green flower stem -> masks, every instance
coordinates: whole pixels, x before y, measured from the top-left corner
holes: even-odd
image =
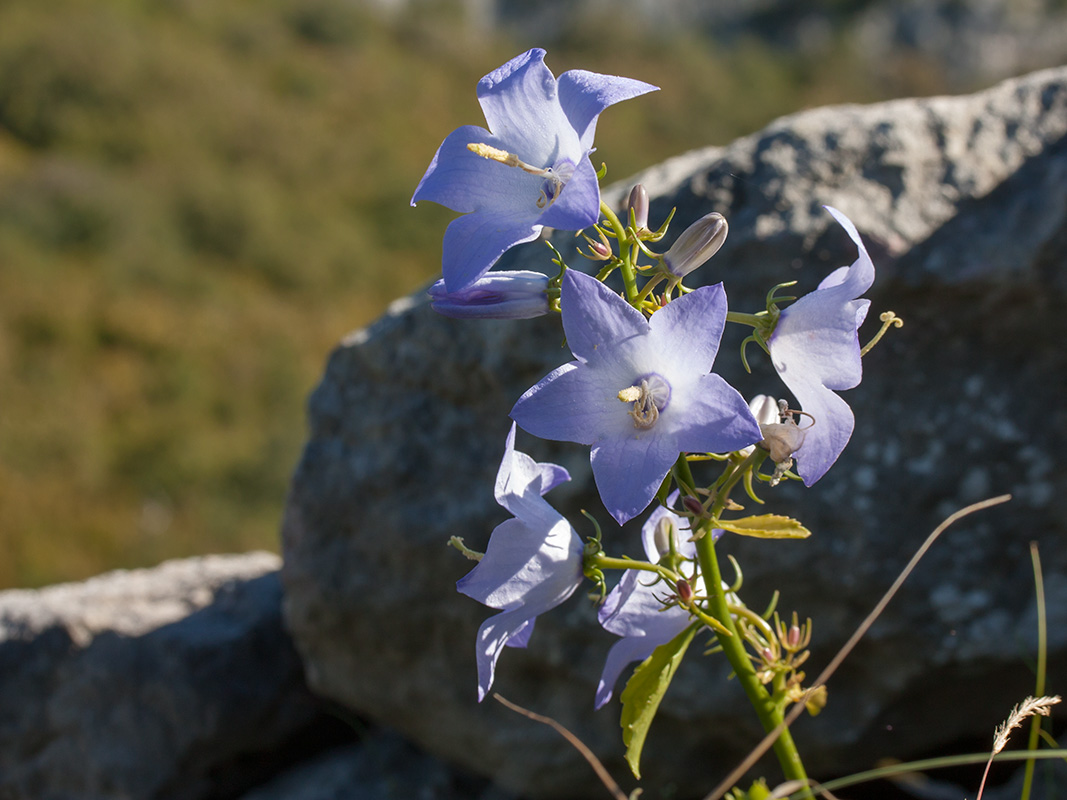
[[[600,211],[608,221],[619,243],[619,269],[622,276],[627,301],[632,305],[636,305],[638,301],[638,291],[636,283],[636,274],[626,232],[618,217],[605,203],[601,202]]]
[[[769,453],[757,446],[749,457],[739,464],[729,464],[728,469],[734,470],[721,483],[710,511],[710,518],[703,519],[696,540],[696,550],[708,597],[708,612],[729,632],[729,636],[717,634],[718,641],[766,732],[776,729],[784,721],[783,709],[776,703],[758,677],[735,625],[723,587],[712,531],[715,527],[715,521],[725,507],[730,493],[749,468],[756,470]],[[789,728],[784,727],[773,747],[786,779],[807,782],[807,776]],[[690,485],[694,485],[688,463],[682,455],[676,465],[676,470]]]
[[[634,569],[656,573],[661,578],[670,583],[672,588],[683,578],[675,572],[663,566],[641,561],[635,561],[630,559],[610,557],[600,554],[587,558],[586,568],[611,569]],[[722,635],[731,635],[715,618],[711,617],[694,605],[688,607],[703,623]]]
[[[679,575],[663,566],[644,561],[638,561],[625,558],[617,558],[598,554],[587,559],[586,568],[593,567],[601,569],[638,570],[653,572],[673,585],[680,579]]]
[[[717,633],[718,641],[766,732],[772,731],[782,723],[784,715],[758,678],[728,609],[710,526],[706,534],[696,541],[697,554],[708,595],[708,612],[732,634],[728,636]],[[788,727],[783,729],[773,747],[786,779],[807,782],[807,775]]]
[[[728,311],[726,321],[747,325],[754,328],[759,328],[764,324],[763,320],[760,316],[753,314],[749,314],[740,312]]]

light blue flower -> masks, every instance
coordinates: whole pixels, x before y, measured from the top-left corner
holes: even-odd
[[[457,582],[458,591],[484,604],[503,611],[486,620],[479,629],[476,646],[479,703],[486,696],[493,682],[496,663],[504,646],[525,648],[538,615],[559,605],[571,595],[583,579],[583,546],[573,527],[541,497],[552,488],[569,479],[568,471],[554,464],[541,464],[514,449],[515,429],[513,425],[507,439],[505,453],[498,471],[495,489],[497,502],[515,516],[494,529],[485,554],[473,570]]]
[[[666,606],[663,600],[675,590],[649,571],[626,570],[620,581],[608,595],[598,613],[599,623],[608,631],[622,638],[609,650],[595,696],[595,708],[599,709],[611,699],[614,687],[623,669],[633,661],[643,661],[660,645],[669,641],[686,628],[690,621],[690,613],[678,605]],[[642,528],[642,541],[648,562],[657,563],[669,552],[668,536],[674,538],[676,552],[687,559],[695,559],[695,545],[690,539],[689,522],[666,508],[657,506]],[[699,576],[694,591],[703,595],[703,583]],[[677,497],[676,491],[669,500],[672,504]]]
[[[422,200],[433,201],[464,214],[449,225],[444,238],[442,272],[448,292],[461,291],[482,276],[508,248],[537,237],[543,226],[576,231],[593,225],[599,218],[600,194],[596,172],[590,159],[598,114],[613,104],[657,89],[641,81],[578,70],[564,72],[557,81],[543,61],[545,50],[531,49],[486,76],[478,83],[478,96],[489,130],[474,126],[460,127],[444,140],[412,197],[412,206]]]
[[[819,480],[835,462],[848,442],[854,427],[854,417],[849,405],[834,392],[856,387],[861,381],[862,373],[858,328],[866,316],[871,301],[858,298],[872,285],[875,275],[874,266],[853,223],[841,212],[827,206],[827,210],[845,230],[858,248],[859,256],[851,266],[839,268],[828,275],[815,290],[782,310],[778,323],[768,342],[772,362],[779,375],[798,401],[801,409],[812,417],[813,423],[804,428],[804,441],[795,453],[798,472],[808,487]]]
[[[570,270],[565,273],[561,293],[562,320],[567,342],[577,360],[553,371],[520,398],[510,414],[522,428],[539,437],[591,445],[591,463],[596,485],[607,510],[621,524],[639,514],[650,503],[665,475],[682,452],[730,452],[761,441],[760,428],[742,397],[718,375],[710,374],[725,322],[727,304],[722,284],[701,288],[676,299],[647,318],[592,276]]]
[[[456,318],[503,319],[528,319],[547,314],[549,310],[547,291],[549,279],[546,275],[532,271],[498,271],[482,277],[466,288],[452,293],[447,292],[443,280],[437,281],[428,291],[433,309],[444,316]]]

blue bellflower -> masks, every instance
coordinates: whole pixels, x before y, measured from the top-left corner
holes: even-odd
[[[609,650],[595,696],[595,708],[599,709],[611,699],[614,687],[623,669],[633,661],[643,661],[660,645],[669,641],[684,630],[690,622],[690,613],[679,605],[665,606],[664,600],[674,589],[658,579],[653,572],[626,569],[621,580],[608,595],[598,614],[599,623],[608,631],[622,638]],[[675,550],[679,555],[692,560],[696,558],[695,545],[690,539],[689,522],[666,508],[657,506],[642,528],[642,541],[648,561],[656,563],[669,552],[668,536],[674,538]],[[693,592],[699,595],[704,593],[703,580],[698,576]],[[669,500],[672,505],[678,495],[676,491]],[[713,532],[717,539],[723,532],[718,530]]]
[[[583,544],[571,525],[542,498],[546,492],[570,478],[566,470],[554,464],[541,464],[514,449],[515,429],[514,423],[507,439],[505,453],[498,471],[495,489],[496,501],[515,516],[496,527],[492,534],[485,554],[473,570],[457,582],[457,591],[502,612],[487,619],[479,629],[476,647],[479,703],[486,696],[493,682],[496,663],[504,646],[525,648],[533,630],[536,617],[565,601],[583,580]]]
[[[699,288],[656,311],[649,319],[592,276],[569,270],[564,275],[561,293],[562,321],[568,344],[577,360],[553,371],[519,398],[510,415],[522,428],[541,438],[591,445],[592,472],[605,507],[621,525],[647,508],[661,482],[681,452],[730,452],[761,441],[760,428],[742,397],[718,375],[710,374],[725,322],[727,306],[722,284]]]
[[[576,231],[593,225],[599,218],[600,190],[590,157],[598,115],[610,105],[657,89],[641,81],[578,70],[566,71],[557,80],[543,62],[545,50],[532,48],[484,77],[478,84],[477,94],[489,129],[464,125],[445,138],[412,197],[412,206],[422,200],[433,201],[463,214],[448,226],[443,243],[442,275],[448,292],[462,291],[483,275],[509,248],[537,237],[543,226]]]
[[[854,417],[849,405],[834,392],[854,388],[861,381],[862,373],[858,328],[866,317],[870,301],[858,298],[872,285],[875,275],[874,266],[853,223],[841,212],[828,206],[827,210],[845,230],[858,248],[859,256],[851,266],[839,268],[828,275],[815,290],[784,309],[768,344],[773,365],[804,411],[815,421],[804,429],[803,443],[795,453],[798,472],[807,486],[811,486],[827,472],[847,445],[854,427]]]
[[[550,309],[547,293],[549,279],[547,275],[532,271],[498,271],[480,278],[464,289],[450,293],[446,291],[444,281],[438,280],[428,291],[433,309],[446,317],[488,319],[528,319],[547,314]]]

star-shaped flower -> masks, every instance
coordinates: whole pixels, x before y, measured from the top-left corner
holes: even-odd
[[[795,453],[799,474],[809,487],[822,477],[837,459],[849,440],[854,427],[854,417],[848,404],[834,392],[858,386],[862,376],[858,328],[866,316],[871,301],[858,298],[872,285],[875,275],[874,266],[853,223],[841,212],[828,206],[827,210],[845,230],[858,247],[859,256],[851,266],[840,268],[829,274],[815,290],[782,310],[776,328],[767,343],[773,365],[804,411],[812,416],[813,424],[805,429],[803,443]]]
[[[722,284],[701,288],[675,299],[648,319],[602,283],[583,273],[567,270],[561,290],[562,321],[567,341],[577,360],[553,371],[520,398],[510,414],[524,430],[543,438],[591,445],[592,472],[605,507],[621,525],[647,508],[664,477],[681,452],[730,452],[762,440],[760,429],[743,398],[719,376],[710,374],[725,322],[727,304]]]
[[[484,604],[503,611],[486,620],[479,629],[476,646],[479,702],[484,699],[493,681],[496,663],[504,646],[525,648],[538,615],[564,602],[583,580],[583,546],[573,527],[541,497],[552,488],[569,479],[568,471],[554,464],[541,464],[514,449],[515,429],[513,425],[507,439],[506,448],[497,476],[495,494],[498,503],[515,516],[494,529],[485,554],[473,570],[457,582],[458,591]]]
[[[678,605],[666,606],[663,600],[673,592],[673,588],[661,581],[651,572],[639,570],[626,570],[618,585],[610,592],[598,613],[600,624],[608,631],[622,638],[609,650],[595,696],[595,708],[599,709],[611,699],[615,683],[624,668],[633,661],[644,661],[656,647],[669,641],[686,628],[690,621],[690,613]],[[685,558],[696,559],[695,544],[690,539],[688,521],[664,507],[656,507],[642,528],[642,540],[648,561],[656,564],[669,550],[668,537],[673,537],[676,552]],[[698,577],[693,590],[698,595],[705,593],[702,578]],[[672,504],[677,497],[676,491],[669,500]]]
[[[543,61],[545,50],[532,48],[484,77],[478,84],[478,96],[489,130],[476,126],[462,126],[444,140],[412,197],[412,206],[421,200],[433,201],[464,214],[449,225],[444,238],[442,270],[447,292],[461,291],[483,275],[507,249],[537,237],[542,226],[577,231],[593,225],[599,218],[600,194],[595,168],[590,160],[597,118],[610,105],[657,89],[641,81],[578,70],[564,72],[557,81]]]

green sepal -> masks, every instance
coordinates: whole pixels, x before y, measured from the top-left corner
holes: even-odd
[[[807,538],[812,533],[798,521],[789,517],[775,514],[764,514],[733,520],[718,520],[714,522],[714,527],[742,535],[759,538],[778,539],[798,539]]]
[[[621,695],[622,711],[620,720],[626,752],[625,757],[635,777],[640,779],[639,761],[647,733],[661,701],[689,645],[700,626],[694,623],[670,641],[657,647],[649,657],[636,668]]]

